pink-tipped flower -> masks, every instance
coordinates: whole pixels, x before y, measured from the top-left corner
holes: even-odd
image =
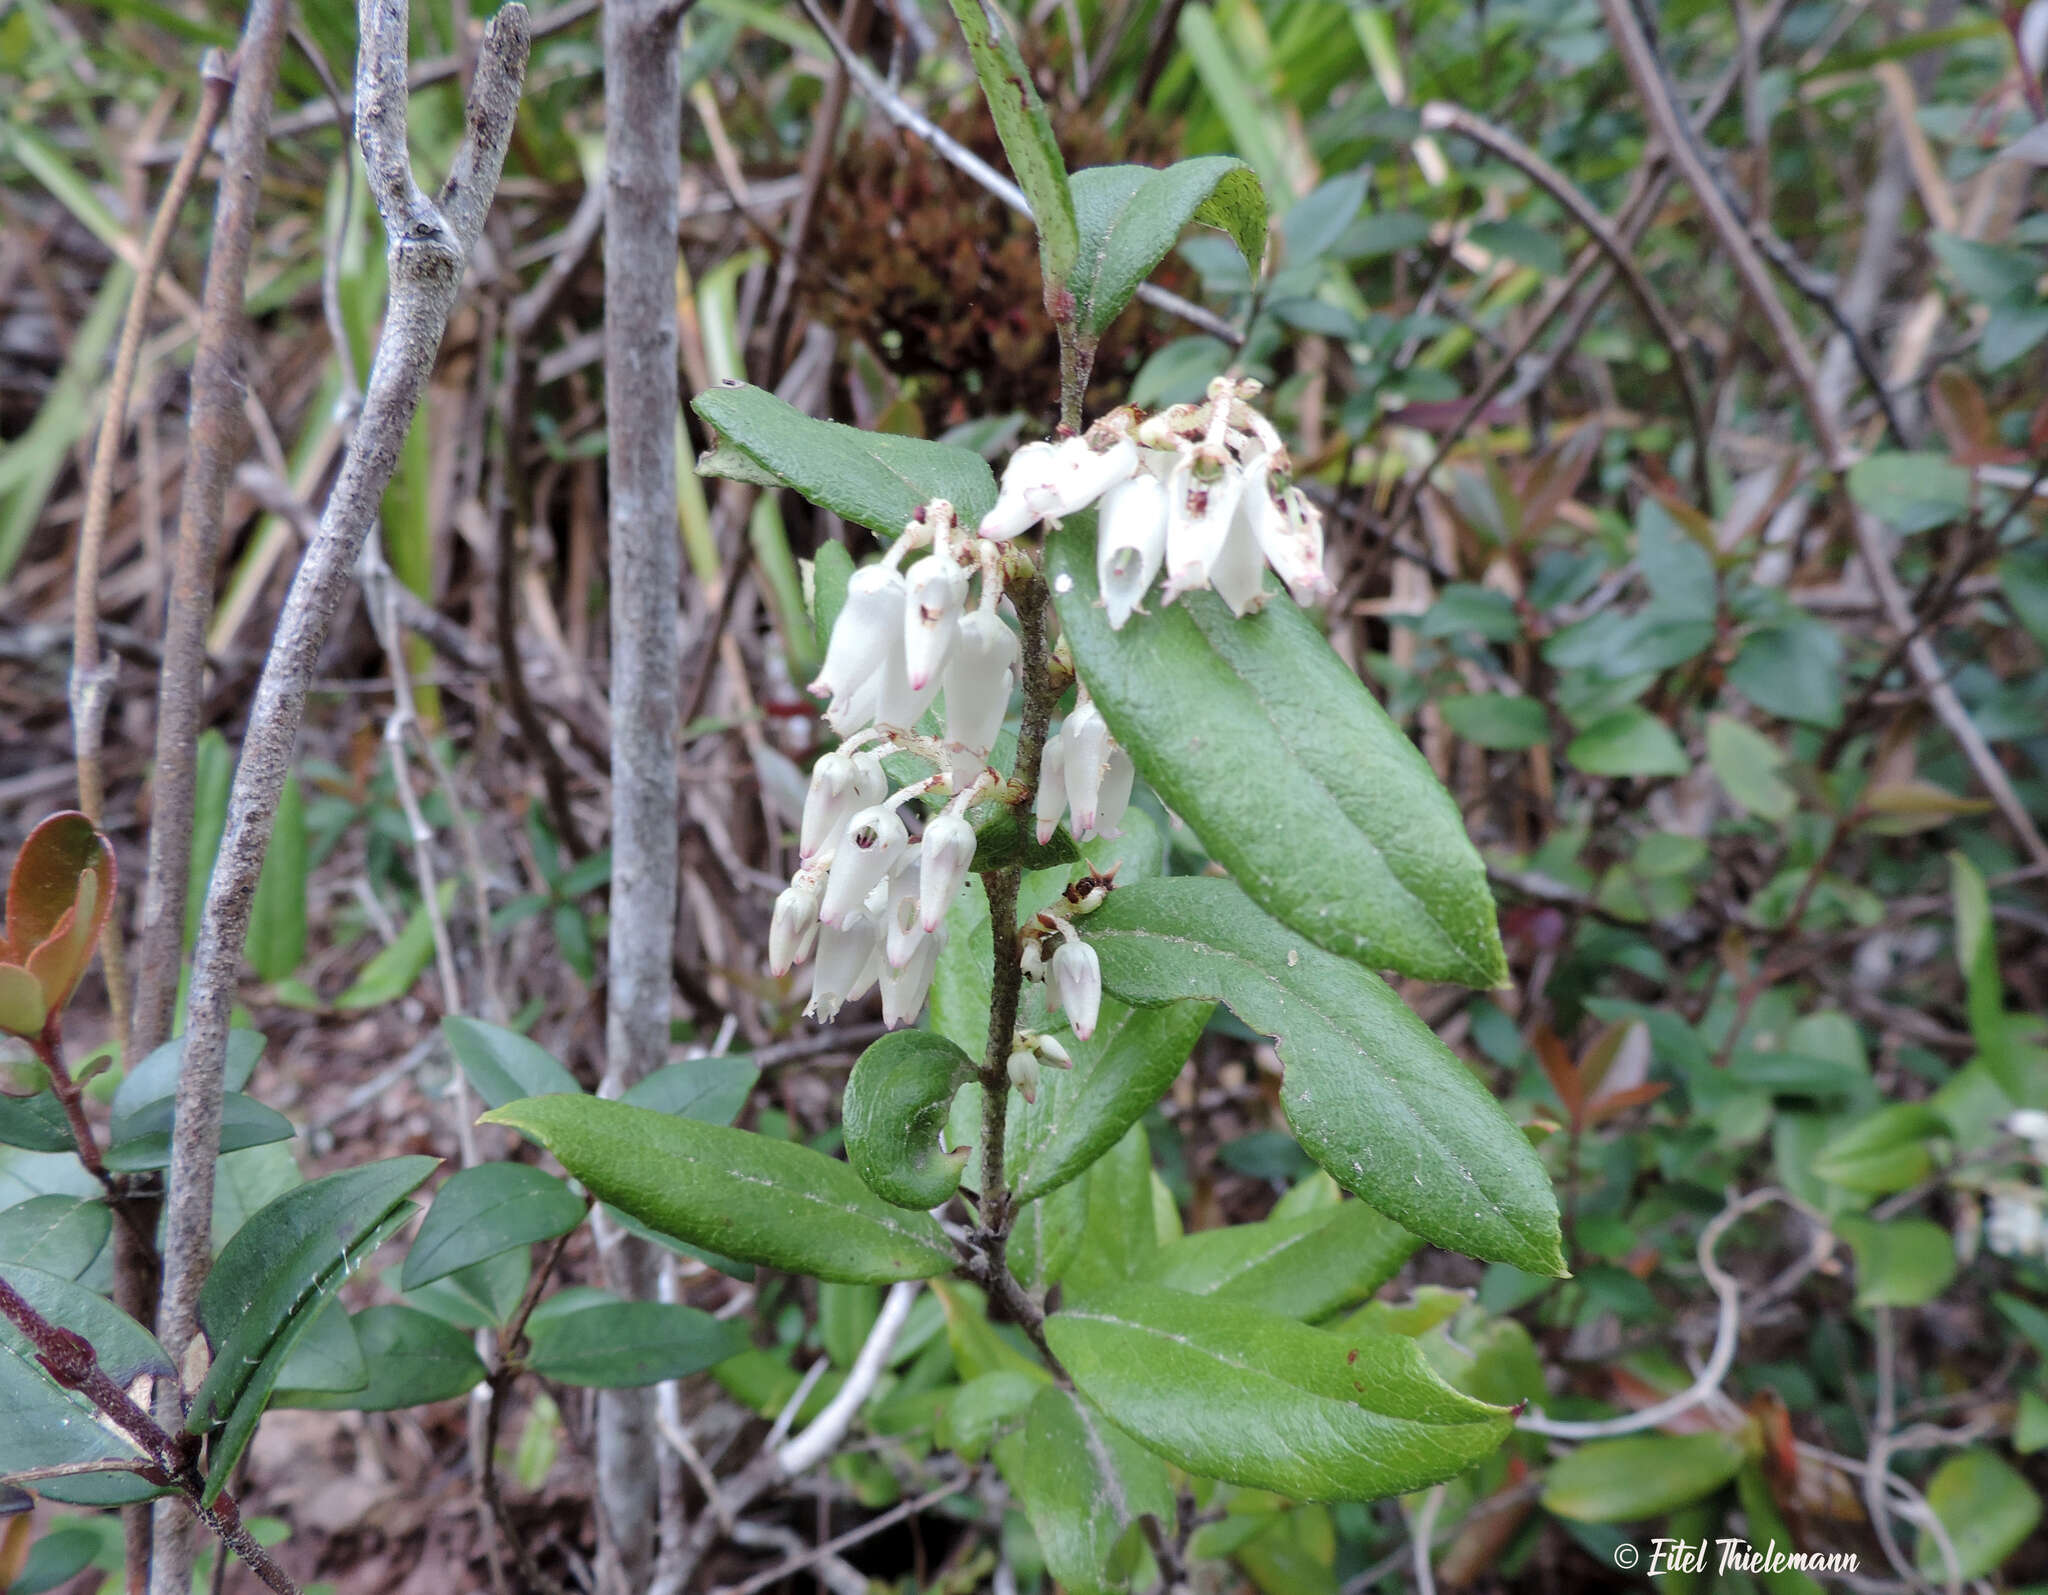
[[[957,899],[969,873],[976,850],[976,837],[972,826],[962,814],[942,813],[927,824],[923,837],[918,902],[920,924],[926,932],[936,931]]]
[[[935,674],[921,688],[911,687],[906,656],[900,636],[897,645],[884,660],[879,680],[879,690],[874,719],[881,726],[904,731],[913,731],[939,693],[940,681]]]
[[[835,750],[821,756],[813,766],[805,800],[800,829],[799,855],[807,863],[824,847],[858,805],[852,803],[853,763],[851,755]]]
[[[901,573],[885,565],[871,565],[856,572],[849,582],[845,603],[834,623],[822,668],[807,690],[831,698],[825,717],[845,734],[858,727],[851,712],[857,693],[878,676],[885,662],[901,648],[906,589]]]
[[[1135,768],[1132,760],[1120,745],[1112,745],[1097,804],[1095,832],[1098,837],[1116,839],[1122,836],[1121,821],[1127,809],[1134,784]]]
[[[1169,603],[1183,594],[1209,585],[1211,571],[1223,551],[1243,488],[1243,472],[1225,458],[1200,450],[1191,450],[1182,456],[1169,479],[1166,551],[1167,584],[1164,597]]]
[[[1324,569],[1324,537],[1321,513],[1299,487],[1290,487],[1276,496],[1262,482],[1255,496],[1248,490],[1246,500],[1248,516],[1263,556],[1298,603],[1305,606],[1328,597],[1334,590]]]
[[[977,610],[961,617],[943,675],[947,744],[972,757],[978,771],[995,742],[1008,711],[1021,651],[1016,634],[993,611]]]
[[[820,908],[821,923],[833,929],[862,911],[865,899],[888,874],[894,862],[908,844],[907,828],[895,809],[877,804],[851,816],[831,865]]]
[[[954,644],[968,589],[968,576],[952,557],[935,553],[917,561],[907,572],[903,643],[908,684],[913,691],[920,691],[938,677]]]
[[[1084,1041],[1091,1037],[1098,1021],[1102,996],[1102,979],[1098,955],[1093,948],[1076,938],[1069,936],[1052,956],[1049,994],[1057,1007],[1065,1012],[1076,1037]]]
[[[772,914],[769,941],[769,970],[778,979],[810,957],[816,945],[820,928],[818,915],[821,899],[821,881],[807,872],[799,874],[777,898]]]
[[[1036,840],[1041,845],[1048,843],[1056,831],[1066,808],[1067,792],[1064,771],[1065,752],[1063,738],[1048,737],[1043,750],[1034,810]]]
[[[826,925],[819,933],[811,996],[804,1013],[824,1024],[832,1021],[845,1002],[860,999],[878,978],[882,952],[875,925],[863,915],[854,915],[840,925]]]
[[[1065,719],[1059,739],[1062,750],[1063,781],[1076,840],[1086,840],[1096,833],[1101,790],[1112,745],[1108,726],[1093,702],[1084,701]]]
[[[1015,1050],[1008,1056],[1007,1073],[1009,1081],[1019,1092],[1027,1104],[1036,1105],[1040,1076],[1040,1068],[1038,1056],[1029,1050]]]
[[[892,1027],[914,1022],[925,1003],[944,944],[944,932],[920,936],[902,968],[885,968],[879,973],[884,1022]]]
[[[1162,481],[1147,469],[1110,488],[1103,498],[1098,525],[1097,568],[1100,593],[1113,630],[1120,630],[1141,604],[1159,572],[1165,556],[1167,531],[1167,491]]]

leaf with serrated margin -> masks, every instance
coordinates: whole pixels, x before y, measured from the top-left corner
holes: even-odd
[[[1263,913],[1233,881],[1204,877],[1149,881],[1117,891],[1076,925],[1100,957],[1106,992],[1142,1007],[1195,997],[1226,1002],[1246,1025],[1275,1037],[1283,1065],[1282,1103],[1298,1141],[1338,1183],[1416,1235],[1442,1246],[1540,1274],[1564,1275],[1557,1206],[1550,1180],[1527,1140],[1480,1081],[1378,977],[1354,962],[1322,951]]]

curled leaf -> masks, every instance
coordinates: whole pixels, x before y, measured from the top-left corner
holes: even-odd
[[[39,1034],[51,1014],[61,1011],[86,968],[113,901],[116,873],[112,847],[84,814],[70,811],[50,816],[35,827],[18,853],[9,878],[4,936],[0,942],[0,1014],[0,1028],[25,1037]]]
[[[938,1138],[958,1089],[976,1076],[976,1065],[960,1047],[940,1036],[920,1031],[902,1031],[883,1036],[862,1054],[849,1078],[844,1097],[843,1120],[848,1161],[872,1191],[898,1206],[925,1211],[946,1201],[957,1185],[968,1155],[967,1148],[942,1153]]]

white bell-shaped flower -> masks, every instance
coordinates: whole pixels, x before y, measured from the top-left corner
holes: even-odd
[[[1232,463],[1198,450],[1191,450],[1181,457],[1169,480],[1166,555],[1167,583],[1164,596],[1167,602],[1209,585],[1211,570],[1223,551],[1243,488],[1243,471]]]
[[[971,755],[975,770],[983,767],[1007,714],[1021,653],[1017,635],[992,610],[977,610],[962,617],[943,674],[946,738],[949,747]]]
[[[907,829],[899,815],[887,805],[874,805],[851,816],[830,867],[820,909],[820,921],[828,928],[840,926],[846,919],[860,911],[869,894],[886,877],[897,858],[908,845]]]
[[[1067,790],[1065,779],[1065,748],[1063,737],[1053,736],[1048,738],[1043,749],[1034,809],[1036,839],[1041,846],[1048,843],[1056,831],[1066,808]]]
[[[1162,480],[1147,469],[1112,487],[1104,496],[1098,522],[1097,570],[1100,593],[1113,630],[1120,630],[1140,605],[1159,572],[1165,556],[1167,528],[1167,490]]]
[[[1241,618],[1263,608],[1269,596],[1263,582],[1266,563],[1256,538],[1241,512],[1227,535],[1222,550],[1208,572],[1211,585],[1230,607],[1234,616]]]
[[[931,934],[920,934],[902,968],[884,967],[879,975],[884,1022],[892,1027],[913,1023],[924,1006],[944,944],[944,935],[942,931]]]
[[[818,917],[823,884],[807,871],[799,874],[777,898],[771,918],[769,941],[769,968],[772,975],[779,978],[810,957],[815,947],[820,928]]]
[[[1007,1073],[1010,1084],[1016,1088],[1027,1104],[1036,1104],[1040,1076],[1039,1056],[1027,1049],[1012,1051],[1007,1060]]]
[[[938,677],[954,643],[968,589],[968,575],[951,556],[934,553],[914,563],[905,575],[904,646],[907,681],[912,691],[921,690]]]
[[[1100,794],[1112,744],[1109,729],[1098,708],[1090,701],[1082,701],[1064,721],[1060,735],[1063,779],[1076,840],[1086,840],[1096,833]]]
[[[1052,956],[1049,1000],[1051,1005],[1065,1012],[1075,1035],[1082,1040],[1090,1039],[1098,1021],[1102,996],[1102,980],[1099,959],[1094,949],[1075,937],[1068,937]]]
[[[923,858],[919,844],[913,844],[906,856],[919,855],[913,862],[896,871],[877,890],[884,898],[879,911],[879,922],[883,925],[884,957],[890,970],[899,970],[907,966],[919,942],[924,939],[925,933],[917,921]]]
[[[878,675],[886,660],[901,650],[906,588],[900,572],[879,563],[857,571],[849,582],[845,602],[833,626],[822,668],[807,690],[831,698],[826,718],[845,734],[854,728],[844,724],[856,693]]]
[[[851,754],[836,750],[821,756],[813,770],[800,828],[800,857],[807,863],[814,861],[829,862],[850,815],[880,801],[887,793],[887,779],[878,754],[871,750],[857,750]]]
[[[2035,1192],[2001,1192],[1991,1194],[1984,1230],[1985,1244],[1990,1251],[2001,1256],[2021,1258],[2048,1247],[2048,1225]]]
[[[1251,521],[1263,555],[1298,604],[1305,606],[1328,597],[1334,589],[1324,568],[1324,534],[1321,513],[1299,487],[1290,487],[1276,497],[1262,486],[1256,498],[1258,514]]]
[[[1112,744],[1096,808],[1095,834],[1106,839],[1116,839],[1122,836],[1121,821],[1127,809],[1134,785],[1135,767],[1130,757],[1121,746]]]
[[[1139,464],[1137,445],[1127,437],[1118,437],[1108,448],[1097,452],[1085,437],[1072,437],[1057,443],[1044,475],[1024,484],[1028,503],[1043,518],[1056,521],[1092,505],[1111,488],[1133,476]]]
[[[904,731],[914,730],[926,711],[936,699],[940,688],[940,678],[935,674],[920,688],[912,687],[909,680],[907,659],[900,637],[897,645],[883,662],[878,699],[874,716],[875,721],[882,726]]]
[[[1055,444],[1041,441],[1022,444],[1012,455],[1004,470],[997,504],[980,522],[979,535],[997,541],[1008,541],[1033,526],[1043,513],[1033,507],[1033,502],[1051,491],[1054,477]]]
[[[976,851],[976,834],[964,815],[943,812],[927,825],[923,837],[918,901],[920,922],[927,933],[938,929],[964,885]]]
[[[875,982],[882,957],[875,926],[865,915],[855,914],[839,925],[828,925],[819,931],[811,997],[804,1014],[828,1024],[846,1002],[859,999]]]

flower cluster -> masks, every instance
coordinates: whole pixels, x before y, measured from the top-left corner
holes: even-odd
[[[2048,1218],[2044,1218],[2042,1205],[2044,1193],[2038,1188],[2022,1184],[2013,1184],[1995,1189],[1989,1193],[1984,1229],[1984,1243],[1995,1254],[2017,1259],[2036,1254],[2048,1259]]]
[[[1100,593],[1113,629],[1120,629],[1141,607],[1163,570],[1165,603],[1196,589],[1214,588],[1240,617],[1264,604],[1263,571],[1269,564],[1298,602],[1306,604],[1329,593],[1320,513],[1299,487],[1289,484],[1289,457],[1274,428],[1246,402],[1260,390],[1256,381],[1218,377],[1202,403],[1177,405],[1144,418],[1129,407],[1110,413],[1082,436],[1020,446],[1005,469],[998,502],[979,526],[982,537],[1006,541],[1044,520],[1054,522],[1099,503],[1097,558]]]

